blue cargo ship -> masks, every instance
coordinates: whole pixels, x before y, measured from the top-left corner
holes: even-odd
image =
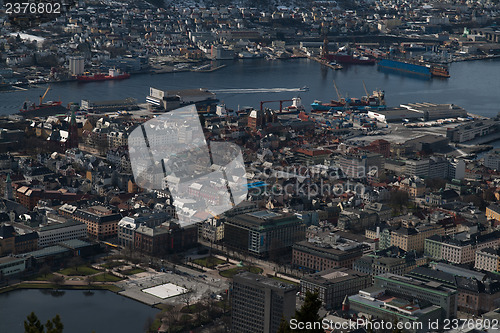
[[[402,72],[406,73],[411,74],[419,75],[430,79],[432,75],[430,66],[409,63],[401,61],[387,59],[383,59],[378,62],[378,67],[384,69]]]
[[[447,78],[450,77],[447,67],[443,65],[420,64],[401,61],[388,59],[383,59],[378,62],[378,68],[384,70],[395,71],[419,76],[424,78],[439,77]]]

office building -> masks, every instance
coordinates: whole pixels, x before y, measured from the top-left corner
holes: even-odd
[[[374,287],[384,289],[392,295],[409,299],[414,299],[441,307],[444,313],[443,318],[455,318],[457,311],[457,291],[447,287],[440,283],[436,282],[430,282],[426,283],[409,277],[404,277],[388,273],[374,277]]]
[[[231,332],[236,333],[274,333],[278,331],[282,317],[289,321],[295,311],[297,287],[293,285],[247,272],[243,272],[235,276],[232,283],[232,290],[230,295],[232,308],[232,327]]]
[[[224,225],[224,242],[228,247],[247,252],[253,255],[264,257],[268,256],[272,251],[277,252],[288,252],[294,243],[305,239],[305,225],[294,214],[280,213],[264,210],[228,217]]]
[[[89,237],[101,240],[102,239],[113,237],[117,235],[117,223],[121,220],[122,216],[111,209],[101,206],[92,206],[87,208],[77,209],[72,216],[75,220],[83,222],[87,225],[87,233]]]
[[[373,286],[373,287],[361,290],[355,295],[348,297],[350,309],[358,314],[367,315],[388,322],[392,323],[396,321],[404,323],[412,328],[404,332],[421,333],[426,333],[430,331],[427,322],[433,322],[444,319],[442,308],[436,305],[426,303],[420,304],[414,301],[413,297],[398,297],[393,295],[384,288]]]
[[[307,241],[302,241],[293,245],[292,260],[292,264],[295,268],[307,271],[321,271],[329,269],[343,267],[351,269],[355,260],[361,257],[369,246],[358,242],[352,241],[338,237],[332,237],[332,239],[320,239],[314,238]]]
[[[182,251],[196,246],[197,242],[197,225],[189,225],[182,227],[176,221],[168,221],[156,226],[141,225],[134,231],[134,250],[151,255],[163,255]]]
[[[56,223],[45,226],[38,229],[38,247],[41,248],[52,245],[54,245],[60,242],[69,240],[74,239],[81,239],[87,237],[87,227],[85,223],[78,221],[70,220],[64,223]]]
[[[357,179],[366,178],[370,171],[375,170],[378,176],[383,172],[384,168],[384,160],[383,155],[369,152],[371,153],[353,154],[349,154],[341,155],[338,160],[339,167],[341,168],[342,172],[345,176],[349,178],[353,178]]]
[[[362,273],[346,268],[335,268],[307,275],[302,278],[300,282],[300,291],[302,295],[305,295],[307,291],[319,293],[319,297],[323,303],[323,306],[327,309],[336,309],[340,308],[346,295],[354,295],[361,289],[371,286],[371,276],[367,274]]]
[[[489,168],[495,170],[500,170],[500,149],[495,149],[487,153],[484,159],[484,165]]]

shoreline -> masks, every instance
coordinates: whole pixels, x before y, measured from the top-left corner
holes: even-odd
[[[17,290],[28,289],[43,289],[64,290],[107,290],[119,294],[123,289],[113,284],[102,284],[84,285],[80,285],[64,284],[57,287],[51,283],[45,283],[41,281],[36,282],[34,281],[26,281],[22,282],[0,288],[0,294],[2,294]]]

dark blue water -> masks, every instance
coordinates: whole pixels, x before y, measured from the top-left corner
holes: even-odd
[[[462,106],[470,112],[492,117],[499,112],[500,60],[492,60],[454,63],[450,65],[451,78],[426,80],[395,74],[387,74],[378,71],[376,66],[350,66],[338,71],[326,68],[311,60],[305,59],[294,59],[282,61],[269,61],[261,60],[247,60],[229,61],[227,67],[211,73],[199,73],[189,72],[149,75],[134,75],[129,80],[85,83],[74,82],[53,84],[46,100],[62,100],[65,104],[71,102],[79,102],[83,99],[100,100],[122,99],[128,97],[135,97],[140,103],[144,103],[150,86],[164,89],[193,88],[221,89],[236,88],[298,88],[306,85],[311,89],[307,92],[248,93],[218,93],[218,98],[226,103],[229,107],[246,106],[258,107],[261,100],[270,100],[289,99],[299,95],[305,104],[311,104],[315,99],[325,101],[338,98],[333,85],[334,79],[342,95],[354,97],[364,95],[363,79],[369,92],[377,88],[385,90],[388,106],[396,106],[402,103],[417,102],[452,103]],[[0,93],[0,114],[16,113],[25,100],[37,101],[39,95],[44,92],[45,87],[7,93]]]
[[[23,322],[33,310],[43,324],[48,320],[59,314],[64,325],[64,332],[72,333],[111,332],[142,332],[148,317],[154,318],[158,310],[127,298],[108,291],[94,291],[94,295],[86,296],[83,291],[72,290],[62,291],[59,296],[54,296],[47,290],[26,289],[14,291],[0,295],[0,333],[20,333],[24,332]]]

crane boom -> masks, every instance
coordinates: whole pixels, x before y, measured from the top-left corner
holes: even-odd
[[[342,95],[340,93],[336,84],[335,80],[333,80],[334,85],[337,95],[338,99],[340,100],[342,99]]]
[[[49,85],[46,90],[44,94],[42,95],[44,96],[40,96],[40,105],[41,105],[48,92],[51,88],[51,86]]]
[[[366,86],[364,82],[364,80],[362,80],[363,85],[366,96],[369,97],[368,90],[367,92]]]

